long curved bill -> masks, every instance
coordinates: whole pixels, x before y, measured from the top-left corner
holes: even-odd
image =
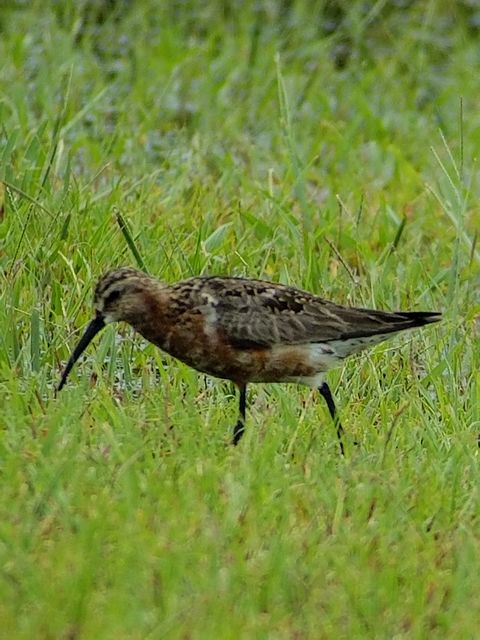
[[[66,382],[68,376],[74,365],[81,355],[98,332],[105,327],[105,322],[103,317],[99,313],[89,324],[82,337],[73,352],[64,370],[59,384],[57,390],[60,391]]]

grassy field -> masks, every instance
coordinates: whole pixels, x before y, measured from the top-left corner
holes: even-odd
[[[25,2],[6,0],[0,7],[0,312],[0,637],[11,639],[183,639],[478,638],[480,619],[480,477],[477,435],[480,430],[480,315],[479,180],[480,111],[478,79],[480,13],[473,2],[306,2],[171,2],[140,1]],[[108,267],[139,264],[168,282],[201,273],[243,275],[290,283],[349,305],[444,311],[445,322],[387,342],[328,375],[347,433],[347,456],[340,459],[335,433],[322,399],[308,389],[290,385],[251,385],[246,436],[237,449],[227,446],[238,405],[228,384],[207,379],[148,345],[125,326],[109,327],[89,349],[58,398],[54,392],[62,368],[92,312],[91,295],[95,281]]]

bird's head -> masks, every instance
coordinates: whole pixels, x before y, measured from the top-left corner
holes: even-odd
[[[109,271],[97,282],[94,294],[94,306],[97,316],[100,316],[105,324],[117,321],[124,321],[131,322],[134,316],[142,313],[145,297],[154,286],[159,284],[144,273],[130,267],[124,267]]]
[[[162,286],[158,281],[152,279],[144,273],[130,267],[124,267],[109,271],[97,282],[94,294],[94,306],[96,314],[87,327],[82,337],[73,352],[63,372],[58,388],[59,391],[64,385],[73,366],[95,336],[110,322],[123,321],[134,323],[136,318],[140,317],[147,312],[147,306],[152,290]]]

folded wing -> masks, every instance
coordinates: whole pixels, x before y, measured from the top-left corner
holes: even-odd
[[[350,308],[337,305],[311,294],[281,285],[273,285],[260,281],[243,281],[239,279],[232,279],[232,285],[226,291],[223,283],[222,294],[216,297],[217,325],[233,345],[245,347],[268,346],[279,344],[338,343],[338,341],[347,341],[369,339],[364,343],[373,344],[386,338],[391,334],[408,329],[422,326],[440,320],[440,314],[433,312],[389,312],[358,308]],[[212,279],[213,288],[212,296],[216,295],[214,279]]]

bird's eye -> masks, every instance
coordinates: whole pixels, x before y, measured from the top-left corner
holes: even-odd
[[[116,290],[114,290],[105,297],[104,304],[107,306],[111,304],[120,297],[120,291]]]

